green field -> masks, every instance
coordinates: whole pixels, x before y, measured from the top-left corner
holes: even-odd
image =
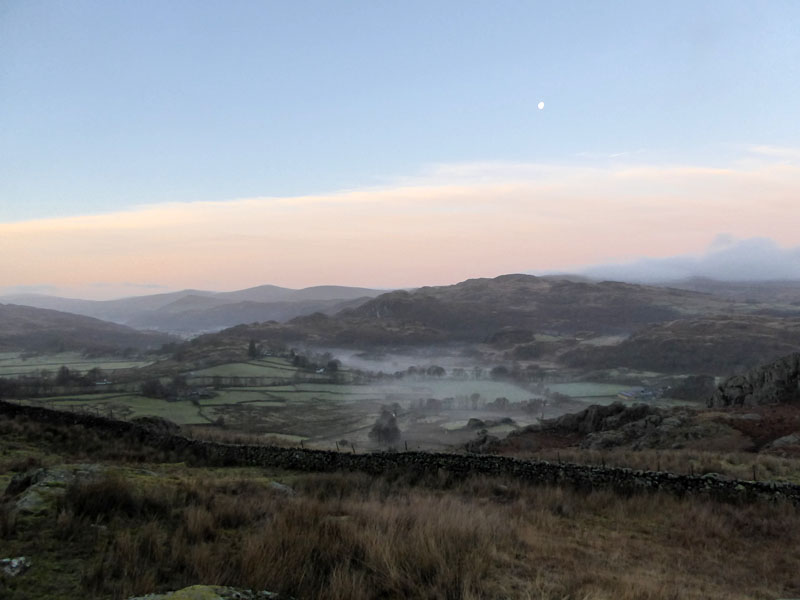
[[[291,378],[299,371],[286,360],[276,358],[274,359],[266,359],[224,364],[193,371],[189,376],[254,377],[283,378]]]
[[[151,364],[152,361],[131,360],[111,357],[85,358],[80,353],[72,352],[34,356],[25,356],[19,353],[0,353],[0,377],[11,377],[34,373],[45,370],[55,374],[61,366],[66,366],[72,371],[84,373],[94,368],[99,368],[105,371],[142,367]]]
[[[406,440],[416,448],[443,448],[464,441],[476,433],[464,428],[470,418],[491,419],[512,415],[517,424],[495,426],[494,435],[503,435],[536,419],[533,415],[518,410],[504,411],[488,406],[496,399],[503,397],[514,403],[521,403],[541,395],[507,381],[408,378],[363,384],[299,381],[295,377],[307,378],[309,374],[298,370],[282,357],[259,360],[234,362],[185,373],[189,384],[197,385],[200,395],[176,401],[149,398],[130,393],[102,393],[43,398],[30,401],[38,404],[128,419],[140,416],[160,416],[181,425],[225,426],[218,431],[245,432],[262,436],[281,436],[285,440],[302,440],[307,444],[327,448],[344,438],[362,448],[370,445],[369,432],[383,406],[398,404],[398,422]],[[551,390],[600,403],[613,401],[618,392],[630,388],[623,385],[581,382],[550,385]],[[220,389],[212,389],[208,377],[231,378],[261,378],[257,387],[223,385]],[[428,399],[455,400],[435,412],[420,411]],[[476,394],[479,400],[476,405],[466,400]],[[297,381],[291,384],[269,385],[270,381],[280,382]],[[0,356],[10,362],[20,357]],[[54,362],[71,357],[60,355]]]
[[[201,412],[200,408],[187,401],[169,402],[165,400],[149,398],[136,394],[89,394],[89,395],[54,397],[32,399],[27,403],[65,410],[71,410],[128,420],[140,416],[158,416],[169,420],[179,425],[207,424],[215,419],[215,414],[213,410],[209,412],[205,411]]]

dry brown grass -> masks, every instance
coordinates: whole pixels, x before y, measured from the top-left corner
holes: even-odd
[[[800,596],[800,510],[785,504],[726,505],[698,498],[679,499],[663,494],[621,497],[608,490],[583,493],[565,488],[527,485],[513,479],[474,477],[461,481],[444,473],[423,478],[397,473],[378,478],[360,474],[285,474],[281,479],[297,492],[291,497],[270,488],[263,470],[198,468],[151,464],[146,469],[110,468],[107,477],[74,485],[50,516],[12,520],[11,512],[0,510],[0,533],[9,552],[55,561],[48,574],[80,573],[54,596],[38,592],[47,585],[45,578],[21,580],[13,600],[49,597],[121,598],[198,583],[221,584],[280,591],[301,599],[432,598],[523,598],[573,600],[684,598],[772,598]],[[79,428],[72,432],[18,422],[0,422],[0,441],[34,439],[49,432],[51,449],[61,441],[84,457],[81,440],[101,444],[105,441]],[[121,462],[171,458],[128,446],[126,440],[111,440],[101,455]],[[656,456],[633,452],[612,457],[628,466],[654,468]],[[582,453],[586,462],[612,464],[612,458]],[[703,467],[718,471],[711,454],[700,456]],[[778,458],[767,457],[776,471],[792,467]],[[735,455],[719,455],[716,459],[735,465]],[[668,457],[661,455],[662,468],[669,468]],[[562,460],[574,458],[562,450]],[[696,456],[687,452],[678,461]]]
[[[121,462],[177,462],[194,460],[193,456],[155,447],[143,442],[134,434],[122,434],[112,431],[80,425],[68,425],[39,422],[23,416],[12,418],[0,414],[0,439],[4,438],[4,447],[8,448],[10,444],[16,443],[34,447],[41,453],[53,453],[76,462],[116,461]],[[0,457],[0,472],[12,470],[14,464],[6,464]],[[32,457],[24,460],[38,460]]]
[[[10,502],[4,502],[0,501],[0,540],[9,538],[16,531],[17,514],[13,509]]]
[[[539,598],[543,599],[770,598],[800,594],[800,512],[790,505],[721,505],[698,499],[678,499],[663,495],[645,495],[623,498],[606,491],[584,494],[556,487],[531,487],[515,481],[477,477],[461,482],[434,478],[416,483],[352,474],[302,475],[291,482],[298,495],[289,498],[255,481],[192,480],[115,492],[116,501],[104,504],[105,510],[83,511],[84,517],[100,518],[109,525],[109,535],[98,542],[95,558],[85,571],[84,584],[91,595],[117,598],[202,582],[278,591],[300,598],[364,599],[371,598]],[[131,509],[128,496],[136,498],[132,506],[160,506],[160,510]],[[125,487],[124,481],[114,480],[107,484]],[[85,505],[79,499],[70,511]]]

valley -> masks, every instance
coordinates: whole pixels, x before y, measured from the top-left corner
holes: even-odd
[[[11,600],[57,599],[64,589],[91,598],[120,598],[201,583],[272,590],[280,597],[371,598],[376,587],[389,598],[419,595],[420,546],[404,546],[392,522],[405,518],[421,538],[438,540],[424,587],[454,597],[632,598],[768,598],[800,592],[788,532],[797,518],[796,505],[779,491],[800,481],[800,309],[794,310],[783,285],[774,304],[764,290],[756,303],[669,288],[512,275],[436,288],[389,292],[327,314],[316,312],[285,320],[250,323],[188,337],[146,332],[49,309],[13,307],[0,310],[0,398],[7,414],[0,417],[0,483],[7,487],[0,506],[0,537],[12,553],[33,556],[35,574],[54,570],[57,587],[41,587],[34,578],[0,578],[0,587]],[[329,553],[329,562],[315,562],[308,580],[287,575],[263,538],[265,511],[298,524],[280,540],[286,550],[305,557],[304,539],[313,539],[314,551]],[[321,461],[362,466],[330,468],[251,463],[261,453],[299,460],[318,451]],[[626,578],[613,577],[591,557],[610,552],[632,572]],[[744,566],[753,549],[783,558],[750,573]],[[656,565],[690,559],[703,566],[682,575]],[[495,549],[479,567],[463,538]],[[387,574],[374,567],[394,551],[406,567]],[[20,315],[43,324],[28,343]],[[211,566],[226,551],[240,557],[228,570]],[[509,473],[485,474],[482,466],[508,460]],[[376,526],[397,541],[384,548],[369,531]],[[578,577],[564,553],[580,556],[586,575]],[[339,553],[359,553],[363,566],[339,561]],[[328,528],[344,545],[311,534]],[[358,471],[375,461],[387,465],[368,475]],[[138,569],[126,570],[130,551],[140,558]],[[427,510],[448,512],[441,520],[426,521]],[[760,525],[744,534],[740,525],[755,517]],[[723,569],[716,543],[730,549]],[[694,491],[669,488],[684,477]],[[15,407],[48,410],[13,416]],[[170,531],[170,552],[157,530]],[[556,473],[541,480],[520,473]],[[747,490],[773,494],[770,503]],[[96,507],[83,497],[106,498]],[[462,473],[459,460],[477,469]],[[69,341],[42,345],[41,339]]]

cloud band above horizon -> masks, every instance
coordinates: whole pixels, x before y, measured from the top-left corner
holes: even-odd
[[[391,186],[312,196],[249,198],[229,201],[152,205],[114,213],[0,224],[0,280],[6,286],[48,286],[104,297],[124,294],[133,281],[171,288],[236,289],[267,283],[293,287],[330,283],[375,287],[405,287],[451,283],[472,277],[524,271],[573,270],[587,265],[702,252],[720,231],[739,238],[765,237],[784,247],[800,245],[795,215],[800,189],[800,168],[780,154],[760,152],[761,160],[737,163],[727,168],[637,165],[606,168],[495,163],[442,166],[419,178]]]

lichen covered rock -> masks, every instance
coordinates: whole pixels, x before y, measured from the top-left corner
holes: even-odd
[[[194,585],[177,591],[133,597],[128,600],[264,600],[268,599],[279,600],[280,596],[274,592],[245,590],[222,586]]]

